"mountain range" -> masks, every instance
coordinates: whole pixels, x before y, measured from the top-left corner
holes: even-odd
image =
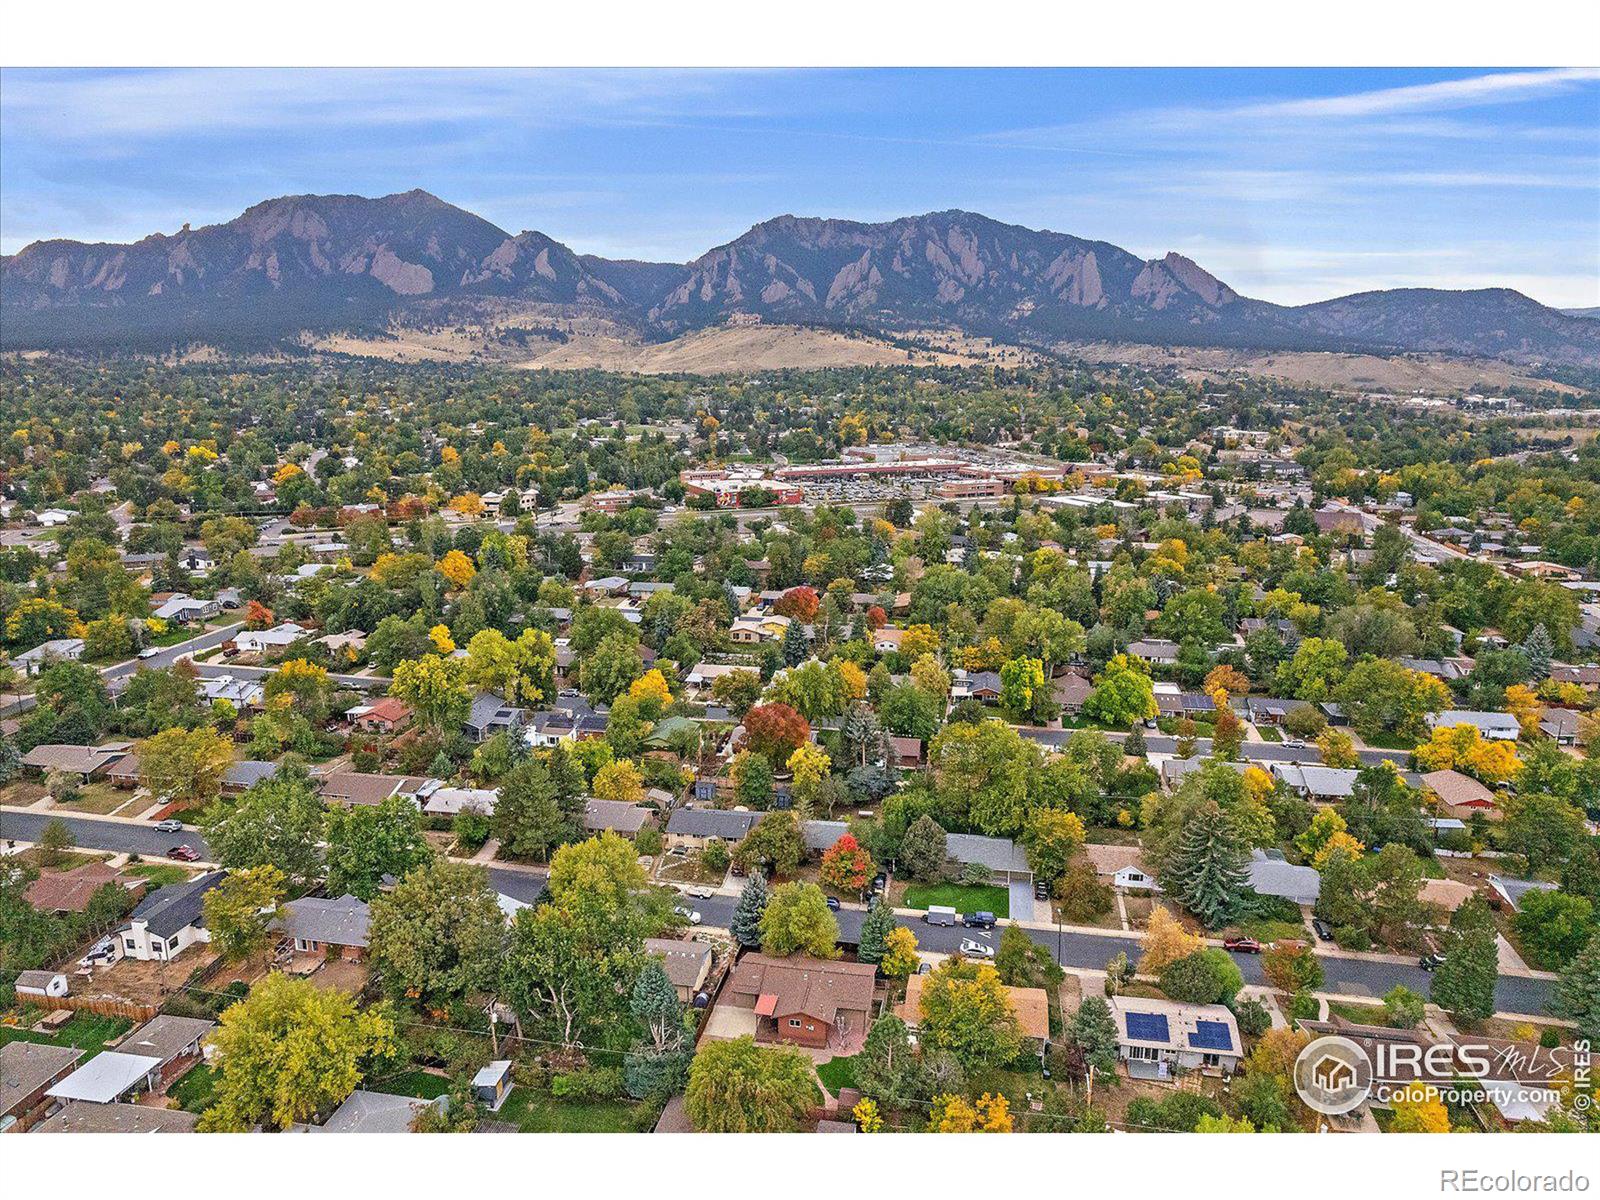
[[[610,260],[576,253],[541,232],[511,233],[421,190],[376,198],[349,195],[293,196],[263,201],[229,222],[123,244],[39,241],[0,261],[0,347],[11,348],[149,349],[198,344],[255,349],[324,331],[366,331],[512,305],[550,314],[593,314],[653,340],[750,319],[874,332],[951,330],[1044,349],[1077,340],[1272,349],[1440,352],[1525,362],[1600,366],[1600,322],[1556,311],[1510,289],[1373,291],[1296,307],[1248,299],[1180,253],[1146,260],[1110,243],[998,222],[974,212],[946,211],[875,223],[781,215],[686,264]]]

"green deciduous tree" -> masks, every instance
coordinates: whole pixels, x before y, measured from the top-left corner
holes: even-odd
[[[685,1112],[695,1129],[702,1132],[782,1133],[796,1130],[819,1096],[810,1059],[794,1049],[758,1047],[750,1036],[728,1041],[708,1041],[702,1044],[691,1065],[685,1097]]]
[[[224,867],[239,869],[269,864],[280,869],[291,892],[303,891],[321,878],[323,854],[321,845],[326,823],[325,806],[302,768],[282,766],[272,778],[258,783],[236,799],[222,798],[209,806],[199,821],[213,854]]]
[[[384,875],[401,878],[432,859],[432,851],[423,834],[420,810],[410,798],[393,794],[373,806],[336,807],[328,812],[326,828],[326,886],[331,895],[351,894],[369,903],[379,892]]]
[[[283,874],[275,866],[263,865],[229,873],[219,885],[207,892],[203,898],[204,915],[211,942],[229,959],[243,959],[266,947],[271,922],[276,918],[285,893]]]
[[[389,994],[413,999],[425,1005],[443,1005],[489,986],[495,977],[505,942],[504,918],[486,872],[481,867],[436,858],[402,879],[390,892],[378,895],[371,904],[370,953],[375,970]]]
[[[272,974],[253,987],[247,997],[225,1010],[211,1039],[215,1055],[215,1104],[202,1115],[200,1129],[214,1131],[244,1131],[259,1123],[281,1129],[326,1113],[347,1097],[361,1081],[364,1063],[390,1055],[395,1045],[394,1024],[382,1007],[358,1011],[351,996],[282,974]]]
[[[920,1028],[925,1045],[950,1053],[965,1066],[996,1065],[1012,1061],[1020,1047],[1020,1034],[1015,1016],[997,971],[991,966],[950,957],[926,977],[921,995]]]
[[[821,958],[837,958],[838,923],[820,888],[815,885],[795,882],[782,884],[773,889],[761,920],[762,952],[773,957],[786,957],[799,953]]]

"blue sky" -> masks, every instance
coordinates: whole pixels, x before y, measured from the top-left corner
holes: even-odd
[[[1600,305],[1600,70],[1066,70],[552,71],[186,69],[139,71],[5,70],[0,85],[0,245],[7,254],[43,236],[120,241],[228,219],[263,198],[300,191],[381,194],[421,186],[510,230],[538,229],[585,253],[682,261],[735,237],[757,221],[785,212],[873,220],[959,206],[1012,222],[1112,241],[1146,257],[1178,249],[1248,295],[1295,304],[1374,287],[1507,285],[1556,306]]]

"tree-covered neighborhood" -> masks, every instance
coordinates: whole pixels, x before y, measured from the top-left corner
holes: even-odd
[[[6,1126],[19,1130],[1260,1132],[1588,1130],[1594,1119],[1580,1049],[1600,1032],[1600,654],[1600,448],[1582,435],[1593,397],[1569,387],[1422,398],[1073,366],[876,368],[661,377],[334,360],[217,366],[13,357],[0,364],[7,429],[0,441],[0,835],[0,971]],[[1446,1097],[1436,1078],[1335,1116],[1308,1107],[1294,1077],[1301,1049],[1327,1035],[1446,1053],[1487,1044],[1504,1057]]]

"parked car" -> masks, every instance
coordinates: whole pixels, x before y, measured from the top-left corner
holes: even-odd
[[[1313,918],[1311,923],[1316,936],[1323,941],[1333,941],[1333,932],[1331,928],[1325,921],[1320,918]]]
[[[1432,972],[1445,961],[1444,956],[1435,952],[1431,952],[1421,955],[1418,964],[1421,969]]]
[[[1041,880],[1036,880],[1034,886],[1034,894],[1036,899],[1041,900],[1049,900],[1051,896],[1049,884],[1045,881]]]
[[[988,929],[994,929],[998,921],[992,912],[982,911],[978,911],[964,915],[963,923],[967,928]]]
[[[190,846],[180,844],[172,847],[166,852],[166,857],[180,862],[192,862],[198,860],[200,854]]]
[[[683,906],[674,906],[673,913],[680,917],[692,925],[700,925],[703,919],[702,914]]]
[[[715,890],[707,886],[701,886],[693,886],[685,889],[685,894],[691,898],[704,899],[712,899],[716,894]]]
[[[143,649],[138,652],[138,659],[148,659],[153,658],[161,653],[161,648],[152,646]]]
[[[960,946],[960,952],[963,956],[987,960],[995,958],[995,948],[972,939],[964,939]]]
[[[886,888],[888,880],[887,874],[883,872],[879,872],[873,879],[871,883],[871,891],[875,893],[881,892]]]
[[[830,896],[826,896],[826,903],[829,910],[836,912],[840,911],[841,907],[840,901],[836,897]]]
[[[1238,953],[1259,954],[1263,951],[1262,944],[1254,938],[1242,936],[1226,938],[1223,944],[1226,950]]]
[[[942,906],[930,906],[923,915],[923,922],[930,925],[941,926],[954,926],[958,923],[959,917],[957,910],[952,907]]]
[[[180,820],[173,818],[167,818],[157,823],[154,827],[156,831],[167,833],[180,832],[184,829],[183,824]]]

